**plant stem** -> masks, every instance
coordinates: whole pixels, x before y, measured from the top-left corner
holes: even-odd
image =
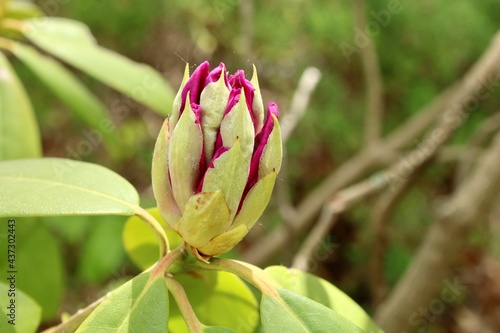
[[[160,223],[150,214],[144,209],[138,206],[135,209],[135,213],[152,228],[158,238],[159,245],[160,249],[160,258],[162,258],[170,251],[168,239],[164,230]]]
[[[257,288],[263,293],[278,298],[276,291],[277,286],[273,279],[266,274],[262,269],[247,263],[235,260],[220,258],[213,258],[208,264],[201,261],[197,260],[195,264],[197,267],[209,270],[224,271],[234,274],[246,280]]]
[[[168,288],[175,300],[178,306],[185,321],[187,326],[190,333],[202,333],[202,325],[198,319],[192,307],[186,294],[184,289],[180,283],[173,279],[165,276],[165,281]]]
[[[160,275],[164,275],[171,266],[181,258],[186,257],[187,253],[185,247],[182,245],[177,248],[169,252],[163,257],[162,257],[160,261],[151,268],[152,278],[154,278]]]

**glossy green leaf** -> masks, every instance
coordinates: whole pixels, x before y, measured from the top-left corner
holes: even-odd
[[[63,60],[73,66],[130,97],[150,107],[162,115],[170,113],[173,97],[173,92],[162,76],[150,67],[146,65],[136,63],[114,52],[98,46],[86,26],[78,22],[66,19],[50,17],[52,18],[35,19],[26,21],[24,32],[29,39],[39,47]]]
[[[150,273],[145,273],[138,276],[111,292],[110,296],[103,301],[82,324],[76,332],[79,333],[124,333],[133,332],[168,333],[169,307],[169,298],[167,288],[162,276],[152,279]]]
[[[149,268],[152,265],[158,260],[159,246],[157,237],[151,228],[137,216],[132,216],[127,221],[123,229],[122,238],[125,250],[135,265],[142,270]],[[175,248],[182,243],[181,237],[174,231],[166,226],[166,224],[157,208],[151,208],[147,210],[164,228],[170,243],[170,248]]]
[[[12,50],[15,56],[19,58],[50,90],[68,106],[82,120],[91,127],[98,130],[102,133],[106,134],[110,132],[111,122],[107,118],[105,108],[102,104],[73,74],[52,58],[41,54],[33,48],[22,44],[16,43]]]
[[[261,302],[261,313],[262,329],[264,333],[280,333],[284,332],[305,333],[329,333],[333,332],[352,333],[367,333],[346,319],[330,309],[310,299],[283,288],[277,288],[279,296],[278,299],[264,293]]]
[[[0,161],[5,160],[24,158],[37,157],[41,155],[41,147],[40,136],[38,127],[31,103],[21,83],[4,54],[0,51]]]
[[[0,282],[0,295],[2,295],[2,305],[0,308],[0,314],[1,318],[0,323],[0,332],[5,333],[35,333],[41,319],[41,307],[32,299],[17,287],[15,290],[15,298],[8,295],[13,291],[11,290],[9,280],[6,280],[8,284],[5,284],[4,281]],[[15,306],[15,315],[11,313],[11,309],[7,309],[10,306]],[[11,300],[16,302],[12,305],[10,304]],[[10,274],[6,274],[7,279]],[[14,320],[11,324],[8,322]],[[12,325],[13,322],[16,325]]]
[[[203,324],[213,326],[206,332],[228,332],[226,331],[217,331],[221,327],[227,328],[239,333],[253,333],[257,326],[259,321],[258,303],[248,286],[239,278],[229,273],[214,271],[201,271],[190,275],[185,274],[176,276],[176,280],[180,282],[186,291],[189,300],[198,318]],[[188,331],[184,321],[174,300],[172,298],[171,305],[171,312],[169,324],[169,333],[183,333]]]
[[[311,299],[326,306],[355,324],[359,327],[368,332],[379,333],[384,333],[381,329],[377,327],[373,321],[359,305],[347,295],[336,287],[325,280],[311,274],[295,269],[289,269],[283,266],[272,266],[264,269],[279,285],[296,293]]]
[[[44,224],[35,218],[16,218],[16,225],[15,229],[16,237],[16,268],[17,272],[16,287],[23,291],[39,304],[42,309],[42,318],[45,319],[53,318],[57,313],[60,307],[65,286],[65,277],[62,254],[62,250],[57,240]],[[6,272],[7,270],[7,260],[0,262],[0,272]],[[1,230],[7,230],[7,219],[0,219],[2,222],[0,226]],[[18,311],[19,319],[23,318],[23,310]],[[5,243],[0,239],[0,245]]]
[[[123,178],[112,171],[101,166],[89,163],[58,158],[45,158],[43,159],[30,159],[0,162],[0,216],[46,216],[69,215],[133,215],[139,202],[139,197],[134,187]]]

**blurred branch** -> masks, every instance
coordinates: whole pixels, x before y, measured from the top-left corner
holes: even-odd
[[[344,211],[365,196],[390,184],[392,185],[391,190],[379,200],[375,207],[373,224],[377,238],[374,254],[374,269],[378,272],[385,249],[386,232],[385,224],[389,218],[390,214],[406,191],[410,188],[416,176],[438,151],[438,150],[459,126],[451,126],[449,122],[442,122],[432,132],[439,131],[443,133],[439,141],[427,141],[430,145],[424,149],[420,146],[408,153],[384,172],[379,172],[374,176],[337,193],[330,203],[324,205],[320,220],[314,227],[295,258],[293,267],[306,270],[306,265],[314,249],[325,236],[331,228],[330,221],[334,221],[333,217]],[[400,166],[410,160],[414,162],[411,167],[406,169],[404,176],[400,170]],[[420,154],[418,160],[412,158],[416,153]],[[383,281],[379,279],[377,285]]]
[[[478,149],[487,143],[493,134],[499,130],[500,126],[500,112],[497,113],[484,120],[477,130],[474,133],[466,150],[461,154],[457,170],[456,177],[457,182],[460,182],[467,174],[471,168],[476,159]]]
[[[441,149],[436,157],[437,160],[442,163],[454,163],[458,162],[462,159],[464,154],[470,154],[471,158],[476,159],[483,151],[483,149],[478,147],[470,147],[463,145],[448,145]]]
[[[368,195],[385,187],[392,184],[392,191],[387,192],[389,197],[381,200],[387,201],[378,213],[376,211],[374,224],[379,232],[383,233],[384,226],[379,219],[384,219],[388,217],[390,211],[395,207],[397,200],[408,188],[414,182],[408,181],[415,177],[411,177],[426,164],[437,151],[443,142],[439,145],[435,145],[430,149],[426,150],[427,155],[418,162],[418,164],[413,165],[413,170],[403,178],[398,174],[401,161],[409,160],[411,156],[420,149],[420,147],[406,155],[399,161],[395,163],[385,171],[379,172],[366,180],[353,185],[335,194],[331,201],[323,206],[322,214],[319,221],[313,228],[295,258],[292,266],[299,269],[306,270],[309,259],[316,247],[327,234],[336,220],[336,216],[352,206]],[[398,181],[395,185],[391,183]]]
[[[366,148],[346,162],[333,172],[314,190],[301,202],[297,209],[297,218],[289,223],[297,234],[302,232],[310,226],[313,218],[321,208],[324,202],[330,198],[335,192],[360,178],[378,163],[384,150],[392,155],[395,150],[405,147],[426,129],[434,120],[442,109],[451,98],[453,88],[452,87],[434,100],[430,105],[410,119],[398,129],[397,129],[380,145],[379,154],[375,154],[373,150]],[[243,256],[243,260],[258,265],[264,262],[275,253],[280,250],[288,240],[288,234],[285,229],[290,227],[279,226],[270,233],[247,250]]]
[[[450,275],[454,264],[467,243],[470,231],[482,220],[477,218],[490,209],[495,197],[500,191],[500,133],[497,133],[493,142],[481,157],[474,171],[461,185],[450,199],[441,208],[438,219],[426,236],[414,260],[389,297],[379,308],[375,315],[376,320],[385,332],[390,333],[405,331],[412,331],[414,327],[410,326],[412,315],[418,313],[419,309],[426,308],[431,302],[443,289],[443,284]]]
[[[498,60],[500,56],[500,37],[496,36],[492,43],[475,65],[469,70],[461,81],[451,86],[435,98],[432,102],[395,130],[380,143],[376,151],[366,148],[342,165],[328,176],[319,187],[314,190],[297,206],[297,218],[290,223],[296,233],[304,232],[311,224],[314,217],[322,207],[325,202],[338,190],[354,182],[376,166],[385,155],[392,154],[408,145],[435,121],[434,120],[442,113],[441,122],[451,120],[456,114],[452,109],[457,106],[464,105],[482,88],[489,87],[498,76],[500,71],[500,66]],[[284,226],[278,226],[260,241],[252,245],[242,256],[242,260],[258,265],[263,263],[282,248],[289,239]]]
[[[457,99],[455,104],[447,111],[447,115],[441,118],[436,127],[431,131],[417,148],[391,167],[388,173],[392,181],[396,180],[398,182],[385,195],[381,197],[375,206],[373,217],[373,225],[375,229],[376,240],[373,253],[372,267],[373,271],[372,278],[373,287],[372,289],[375,293],[374,301],[377,303],[383,299],[385,289],[383,273],[383,257],[387,242],[387,226],[392,212],[404,195],[411,187],[414,183],[416,176],[433,158],[444,144],[460,126],[464,124],[469,112],[472,111],[468,103],[473,98],[479,98],[478,90],[473,90],[474,94],[470,97],[462,97],[462,101]],[[464,85],[465,90],[469,81],[467,76]],[[494,57],[485,57],[489,62],[493,61]],[[401,170],[402,165],[405,169],[403,174]]]
[[[283,145],[297,125],[299,121],[305,114],[312,93],[315,89],[321,77],[321,73],[316,67],[307,67],[303,72],[293,96],[289,112],[281,119],[280,124],[282,135]],[[289,188],[288,175],[288,161],[286,151],[284,151],[282,167],[279,180],[276,185],[276,195],[280,214],[284,222],[285,231],[289,237],[293,237],[293,233],[294,229],[291,225],[291,221],[295,220],[297,216],[297,212],[291,201]]]
[[[291,267],[304,271],[308,271],[310,267],[309,266],[310,260],[313,256],[314,251],[319,245],[333,227],[337,221],[340,213],[332,209],[330,205],[325,205],[324,209],[321,214],[319,220],[312,231],[308,235],[301,248],[295,256]]]
[[[297,235],[294,233],[294,229],[291,222],[297,218],[297,212],[293,204],[290,196],[291,192],[289,187],[288,174],[288,159],[286,151],[283,151],[283,156],[281,168],[278,179],[275,185],[274,195],[278,208],[279,213],[282,220],[282,224],[284,228],[284,232],[287,234],[287,238],[290,240],[290,244],[294,243]],[[291,251],[286,253],[288,257],[284,260],[290,261],[293,257],[293,252]]]
[[[321,241],[326,237],[328,233],[336,222],[339,215],[340,214],[370,194],[386,186],[388,178],[382,173],[378,173],[363,181],[349,187],[337,193],[333,199],[328,203],[324,205],[319,221],[308,235],[302,246],[296,255],[293,262],[292,267],[306,271],[309,269],[308,265],[316,247],[320,245]]]
[[[295,208],[292,204],[290,196],[290,192],[287,179],[288,179],[288,160],[286,152],[284,152],[279,178],[275,186],[275,193],[276,199],[281,217],[286,224],[295,219],[297,213]]]
[[[488,118],[484,120],[480,127],[474,133],[471,140],[470,144],[474,146],[481,146],[486,143],[493,134],[499,130],[500,126],[500,110]]]
[[[304,71],[299,81],[298,86],[293,96],[289,112],[283,116],[280,122],[283,142],[286,142],[289,136],[305,113],[312,93],[315,89],[321,77],[321,73],[316,67],[307,67]]]
[[[398,204],[408,191],[414,185],[420,174],[428,163],[428,161],[420,164],[411,174],[411,175],[388,190],[376,201],[373,210],[371,226],[372,226],[375,239],[371,255],[371,259],[370,268],[371,272],[369,281],[370,281],[373,303],[376,307],[385,296],[389,288],[386,284],[384,273],[384,256],[386,252],[389,237],[388,228],[392,213]]]
[[[384,106],[383,97],[383,81],[380,69],[378,56],[375,45],[372,39],[367,36],[366,44],[360,50],[365,82],[367,111],[365,119],[365,145],[367,146],[375,144],[381,139]],[[364,30],[367,23],[366,16],[365,0],[352,0],[353,6],[355,24],[360,31]]]
[[[289,112],[284,115],[280,122],[283,144],[284,144],[300,120],[306,112],[310,97],[321,77],[321,73],[317,68],[311,67],[307,67],[304,71],[300,79],[296,90],[293,96]],[[286,152],[284,152],[282,169],[280,173],[280,178],[276,185],[276,190],[280,215],[286,223],[296,218],[296,211],[291,202],[289,195],[290,192],[288,188],[287,174],[287,159]]]

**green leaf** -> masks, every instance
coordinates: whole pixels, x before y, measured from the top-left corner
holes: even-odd
[[[5,160],[34,157],[41,156],[41,147],[40,136],[38,127],[31,103],[21,83],[13,70],[4,54],[0,51],[0,161]]]
[[[206,328],[208,332],[232,332],[230,331],[219,331],[221,326],[239,333],[253,333],[257,326],[259,321],[258,303],[249,287],[238,277],[229,273],[217,271],[200,271],[190,275],[184,274],[176,276],[176,280],[181,283],[198,318],[205,325],[217,326],[215,327]],[[187,332],[187,328],[178,308],[176,303],[172,300],[169,328],[169,333],[180,333]]]
[[[2,295],[2,305],[0,308],[0,314],[1,318],[0,323],[0,331],[6,333],[35,333],[41,319],[41,308],[35,301],[18,288],[15,291],[15,297],[11,298],[7,295],[11,292],[10,284],[5,284],[4,282],[0,282],[0,295]],[[6,307],[10,306],[12,298],[15,300],[14,307],[15,305],[15,318],[11,317],[11,310]],[[10,324],[8,321],[15,319],[15,325]],[[8,273],[6,276],[9,277]]]
[[[31,47],[16,42],[11,50],[15,56],[25,63],[28,68],[58,97],[82,120],[89,126],[99,130],[101,133],[108,134],[112,125],[105,112],[105,108],[102,104],[73,74],[52,58],[41,54]]]
[[[66,19],[50,17],[49,18],[27,20],[24,29],[24,33],[31,41],[44,50],[56,56],[75,67],[130,97],[150,107],[162,115],[170,114],[173,97],[173,92],[162,76],[150,67],[146,65],[133,62],[125,57],[97,45],[88,28],[81,23]]]
[[[270,266],[264,270],[281,286],[298,294],[311,299],[333,310],[367,332],[380,333],[384,333],[381,329],[377,327],[373,321],[359,305],[347,295],[336,287],[325,280],[311,274],[295,269],[289,269],[283,266]]]
[[[17,279],[16,284],[19,289],[23,291],[32,298],[42,307],[42,319],[51,319],[56,315],[59,310],[65,286],[65,279],[62,254],[61,248],[57,240],[50,232],[45,225],[35,218],[26,218],[16,219],[16,225],[15,229],[16,237],[16,261]],[[6,268],[7,261],[0,261],[0,272],[5,272],[9,269]],[[1,219],[4,223],[0,226],[1,230],[7,230],[7,219]],[[23,316],[23,311],[22,309],[18,313],[21,323]],[[4,242],[0,240],[0,245]]]
[[[135,265],[143,271],[153,265],[158,259],[159,246],[157,237],[152,229],[147,225],[138,216],[132,216],[127,221],[123,229],[122,238],[125,250]],[[182,239],[176,232],[169,228],[168,228],[159,211],[158,208],[151,208],[147,210],[164,228],[170,243],[170,248],[175,248],[182,243]]]
[[[46,158],[44,159],[30,159],[0,162],[0,216],[46,216],[69,215],[133,215],[139,202],[139,197],[134,187],[123,178],[112,171],[101,166],[89,163],[57,158]]]
[[[81,257],[78,263],[78,275],[84,282],[91,283],[97,283],[111,277],[124,266],[126,255],[123,248],[121,240],[121,233],[125,222],[123,217],[111,216],[94,216],[90,218],[95,220],[85,242],[81,251]],[[148,226],[143,222],[146,228]]]
[[[283,288],[277,288],[279,298],[273,297],[267,294],[263,294],[261,304],[261,312],[262,328],[264,333],[280,333],[284,332],[305,333],[322,333],[340,332],[345,333],[367,333],[335,312],[328,308],[310,299]]]
[[[16,327],[8,323],[7,318],[6,320],[2,320],[0,323],[0,331],[3,333],[17,333],[16,331]],[[0,311],[0,315],[4,318],[5,313],[3,311]]]
[[[44,224],[58,237],[70,245],[77,246],[85,242],[91,229],[96,226],[94,218],[96,216],[63,216],[59,217],[40,217],[40,221]]]
[[[162,276],[152,279],[150,273],[145,273],[138,276],[111,292],[110,296],[103,301],[82,324],[76,332],[79,333],[124,333],[133,332],[168,333],[169,309],[169,300],[168,291]]]

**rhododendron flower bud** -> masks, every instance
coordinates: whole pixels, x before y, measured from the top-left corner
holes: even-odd
[[[247,80],[242,69],[229,76],[223,63],[211,71],[208,62],[204,62],[189,76],[187,66],[182,84],[174,100],[172,115],[164,122],[155,146],[152,170],[153,190],[160,212],[169,225],[180,234],[193,253],[202,260],[231,250],[248,232],[258,219],[269,202],[277,174],[280,170],[282,155],[281,133],[278,121],[278,108],[276,104],[269,103],[265,114],[255,68],[252,80]]]

